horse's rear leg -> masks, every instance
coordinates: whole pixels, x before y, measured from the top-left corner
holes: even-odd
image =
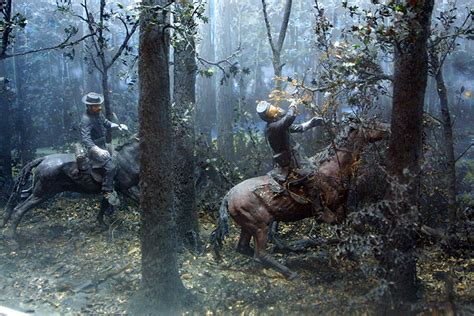
[[[263,264],[270,267],[275,269],[281,273],[290,280],[294,279],[298,276],[297,273],[292,271],[287,267],[280,263],[269,254],[265,250],[268,240],[268,235],[269,231],[268,226],[264,229],[258,229],[254,236],[255,244],[255,251],[254,255],[255,259],[259,261]]]
[[[3,217],[3,221],[1,225],[0,224],[0,228],[4,227],[8,222],[10,219],[12,214],[15,207],[16,202],[13,201],[13,199],[9,199],[6,206],[5,205],[5,209]],[[20,203],[20,204],[24,203],[24,201]]]
[[[5,234],[6,237],[11,238],[16,238],[16,230],[19,223],[25,214],[30,210],[45,201],[52,196],[47,196],[39,197],[33,194],[29,197],[23,202],[15,207],[13,211],[12,218],[12,222],[9,228]]]
[[[238,252],[244,255],[251,256],[254,254],[254,250],[250,247],[251,234],[247,232],[242,229],[241,232],[240,236],[236,249]]]

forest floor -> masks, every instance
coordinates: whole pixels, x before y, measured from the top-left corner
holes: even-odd
[[[139,215],[133,206],[123,206],[116,214],[117,220],[105,231],[98,229],[95,219],[99,206],[95,198],[70,198],[60,197],[28,214],[20,226],[17,247],[13,247],[4,240],[0,240],[0,305],[36,315],[118,314],[126,313],[128,302],[140,285],[140,245],[138,229]],[[198,302],[188,313],[193,314],[300,314],[361,315],[374,314],[373,307],[367,301],[367,295],[376,283],[364,276],[357,263],[349,260],[332,260],[332,246],[319,247],[304,253],[274,255],[301,276],[296,281],[288,281],[279,274],[263,267],[251,259],[234,252],[234,245],[239,233],[234,226],[224,246],[222,262],[216,263],[209,248],[200,256],[184,250],[179,257],[179,267],[184,285],[194,294]],[[446,296],[444,283],[437,279],[437,273],[451,271],[454,288],[454,301],[462,315],[474,313],[474,261],[473,257],[457,258],[446,257],[435,248],[425,248],[419,260],[418,274],[422,282],[422,302],[433,304],[433,308],[446,309],[444,302]],[[200,219],[203,241],[207,239],[215,224],[210,216],[203,214]],[[301,226],[286,225],[282,228],[283,236],[288,240]]]

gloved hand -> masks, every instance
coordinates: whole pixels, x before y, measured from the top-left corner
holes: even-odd
[[[108,151],[101,148],[97,146],[95,146],[91,148],[91,151],[93,154],[94,155],[101,160],[105,160],[110,158],[110,154]]]
[[[125,130],[123,131],[128,131],[128,129],[127,125],[123,124],[119,124],[118,127],[119,130],[121,131]]]
[[[313,117],[310,121],[310,126],[313,127],[319,126],[323,125],[324,121],[323,118],[319,117]]]

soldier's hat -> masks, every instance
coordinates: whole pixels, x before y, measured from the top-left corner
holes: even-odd
[[[90,92],[82,98],[82,102],[86,104],[87,105],[101,104],[104,102],[104,98],[101,94],[93,92]]]
[[[265,101],[260,101],[257,106],[256,110],[258,114],[263,120],[268,121],[271,119],[267,116],[268,109],[269,110],[272,105],[269,102]]]

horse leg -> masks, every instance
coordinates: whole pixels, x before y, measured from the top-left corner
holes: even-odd
[[[5,234],[6,237],[14,239],[16,236],[16,230],[19,223],[25,214],[31,209],[35,207],[50,198],[52,196],[47,196],[39,197],[33,194],[29,197],[22,203],[16,206],[13,211],[12,218],[12,222],[9,228]]]
[[[274,253],[283,253],[296,252],[297,250],[292,247],[288,245],[279,238],[278,234],[279,222],[276,221],[272,223],[271,228],[269,231],[269,240],[275,244],[271,252]]]
[[[97,215],[97,220],[99,224],[100,227],[105,229],[109,227],[108,226],[104,221],[104,215],[111,217],[114,212],[113,206],[109,203],[105,197],[102,197],[101,200],[99,213]]]
[[[292,271],[287,267],[280,263],[269,254],[265,250],[268,240],[268,236],[269,230],[267,225],[264,229],[258,229],[254,235],[255,245],[255,249],[254,258],[258,261],[267,266],[275,269],[281,273],[286,277],[291,280],[297,278],[297,273]]]
[[[9,199],[5,208],[2,225],[0,225],[0,228],[3,228],[7,224],[10,219],[15,207],[15,203],[17,202],[12,201]],[[27,200],[23,201],[16,205],[18,205],[18,206],[22,204]]]
[[[251,239],[251,234],[247,232],[242,229],[241,231],[239,240],[236,249],[236,251],[244,255],[248,256],[252,256],[254,252],[254,251],[250,246],[249,244]]]

